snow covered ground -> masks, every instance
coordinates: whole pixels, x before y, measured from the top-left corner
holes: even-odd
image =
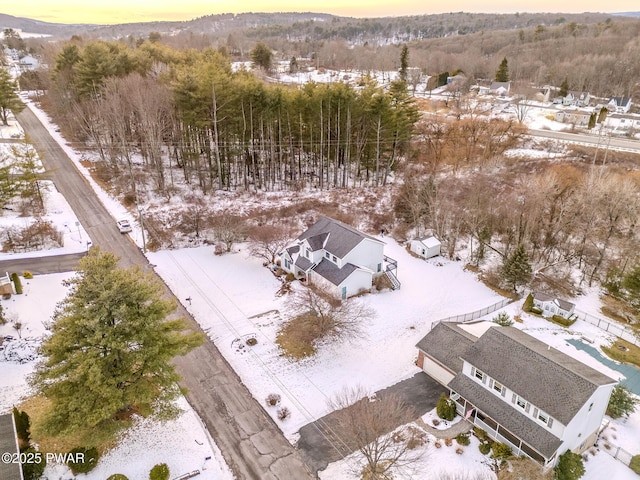
[[[281,355],[275,342],[277,329],[287,317],[287,297],[275,296],[282,283],[258,259],[250,258],[244,249],[237,253],[215,256],[211,247],[148,253],[149,259],[179,299],[191,298],[191,303],[182,301],[239,374],[255,398],[262,404],[269,393],[279,393],[283,399],[283,404],[292,410],[292,417],[282,422],[277,419],[275,409],[267,409],[290,439],[304,425],[328,413],[328,400],[346,386],[360,384],[371,392],[390,386],[420,371],[414,364],[416,356],[415,343],[427,333],[432,322],[448,316],[471,311],[491,305],[502,299],[470,274],[463,271],[462,264],[439,259],[427,262],[413,257],[400,245],[390,238],[385,238],[385,254],[397,260],[402,289],[364,296],[360,300],[375,310],[376,316],[364,327],[367,336],[323,345],[314,357],[298,362],[291,361]],[[244,346],[242,339],[255,335],[259,343],[252,347]]]
[[[183,397],[177,402],[183,412],[179,418],[164,423],[156,420],[139,418],[131,429],[126,432],[115,448],[102,458],[94,471],[83,477],[89,480],[102,480],[115,473],[125,473],[131,480],[147,478],[149,470],[157,463],[167,463],[173,477],[197,470],[202,472],[198,478],[209,480],[231,480],[233,476],[225,463],[219,450],[196,414]],[[6,340],[0,347],[0,413],[8,412],[31,392],[26,380],[37,362],[37,350],[57,303],[63,299],[68,290],[60,282],[71,277],[73,273],[63,273],[36,276],[32,279],[23,279],[24,294],[13,295],[10,300],[0,300],[9,323],[0,326],[0,336]],[[50,465],[45,472],[48,478],[72,478],[69,469],[63,465]],[[14,326],[18,321],[23,325],[19,334]]]

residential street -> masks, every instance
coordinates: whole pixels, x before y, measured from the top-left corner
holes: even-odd
[[[175,363],[183,379],[182,386],[187,389],[187,399],[200,416],[216,443],[220,448],[229,466],[238,479],[282,480],[314,478],[298,453],[288,442],[277,427],[252,396],[212,342],[208,342],[183,357],[177,358]],[[26,108],[16,117],[40,154],[48,174],[70,205],[95,246],[111,251],[120,256],[122,266],[138,265],[145,269],[152,270],[146,258],[128,236],[120,234],[113,218],[99,200],[86,180],[30,109]],[[51,270],[52,266],[43,267],[47,258],[26,260],[19,268],[37,273]],[[176,299],[178,306],[177,315],[187,318],[195,330],[200,328]],[[167,287],[166,295],[174,297]]]

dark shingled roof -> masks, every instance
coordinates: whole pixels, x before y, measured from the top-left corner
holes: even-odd
[[[313,265],[311,261],[305,257],[299,255],[295,262],[295,265],[299,267],[301,269],[305,271],[307,270]]]
[[[299,252],[300,248],[300,246],[299,245],[296,245],[289,247],[286,249],[287,253],[291,256],[294,254]]]
[[[600,386],[616,383],[613,379],[557,350],[514,327],[496,327],[488,329],[462,356],[463,359],[506,386],[565,425],[567,425],[596,389]]]
[[[298,237],[298,240],[307,240],[314,251],[323,248],[327,251],[336,256],[342,258],[364,239],[367,238],[379,243],[384,243],[373,237],[360,232],[352,227],[340,222],[327,217],[321,217],[318,221]]]
[[[556,301],[560,308],[561,308],[566,311],[570,311],[571,309],[575,307],[576,306],[572,303],[556,297]]]
[[[341,268],[326,259],[324,259],[312,269],[313,271],[338,287],[349,275],[358,268],[354,264],[348,263]]]
[[[439,362],[454,373],[459,373],[462,369],[463,362],[460,358],[463,354],[477,339],[477,338],[459,327],[456,323],[446,322],[440,322],[424,337],[415,346]]]
[[[6,414],[4,415],[0,415],[0,453],[7,453],[16,454],[19,452],[17,442],[16,434],[14,429],[13,416],[12,414]],[[22,480],[22,474],[20,465],[17,463],[0,462],[0,479],[5,480]]]
[[[555,297],[552,296],[543,292],[536,292],[533,294],[533,298],[543,302],[550,301],[554,300]]]
[[[510,404],[498,398],[483,386],[461,373],[456,376],[448,385],[451,389],[464,397],[478,409],[483,412],[547,458],[551,457],[561,445],[562,441],[548,430],[539,425],[517,410]],[[497,330],[499,328],[492,328],[488,331]]]

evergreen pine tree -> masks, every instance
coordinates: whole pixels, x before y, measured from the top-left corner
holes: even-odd
[[[595,127],[596,126],[596,122],[597,116],[595,112],[592,112],[589,119],[588,125],[588,129],[591,129]]]
[[[399,73],[401,81],[406,82],[407,80],[408,58],[409,54],[407,45],[405,44],[402,48],[400,56],[400,68]]]
[[[37,367],[31,383],[52,403],[44,424],[47,433],[59,434],[85,427],[99,427],[106,422],[116,420],[118,415],[133,410],[145,411],[170,416],[176,412],[173,401],[180,393],[177,374],[170,360],[177,355],[183,355],[204,341],[202,335],[189,331],[183,319],[168,320],[167,316],[175,309],[175,305],[162,297],[164,289],[159,282],[136,267],[125,270],[118,267],[118,257],[93,247],[88,255],[81,259],[76,276],[63,283],[70,288],[70,293],[59,305],[55,313],[51,336],[44,341],[40,351],[44,358]]]
[[[602,107],[599,112],[598,114],[597,123],[602,123],[606,118],[608,113],[608,109],[606,107]]]
[[[640,309],[640,265],[638,265],[626,275],[624,277],[622,281],[622,286],[625,292],[626,297],[631,304],[637,309]]]
[[[507,82],[509,81],[509,77],[508,62],[506,57],[504,57],[497,70],[495,74],[495,81],[498,82]]]
[[[20,112],[24,107],[24,105],[16,92],[17,86],[15,82],[7,70],[3,68],[0,68],[0,119],[3,125],[8,125],[8,120],[9,112],[12,111],[16,113]]]
[[[567,96],[569,88],[568,80],[566,77],[561,84],[558,94],[560,97],[564,97]]]
[[[256,66],[267,72],[271,69],[273,53],[265,43],[259,42],[254,48],[251,52],[250,55],[251,60],[255,66]]]
[[[554,470],[555,470],[557,480],[577,480],[585,474],[585,470],[582,458],[580,455],[567,450],[566,452],[560,455],[558,463]]]
[[[516,291],[518,286],[526,284],[531,278],[532,270],[527,253],[523,245],[521,243],[513,252],[510,256],[505,257],[502,268],[502,274],[505,281],[508,282]]]

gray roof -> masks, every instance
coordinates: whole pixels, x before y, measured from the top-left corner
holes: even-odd
[[[10,413],[4,415],[0,415],[0,453],[5,453],[5,452],[14,454],[18,453],[18,448],[16,435],[13,420],[13,415]],[[0,462],[0,479],[5,480],[22,480],[22,472],[19,464],[15,463]]]
[[[556,298],[552,296],[543,292],[536,292],[534,293],[533,294],[533,298],[543,302],[550,301],[554,300]]]
[[[569,423],[574,416],[599,386],[614,384],[616,381],[525,333],[513,327],[498,327],[489,329],[462,355],[463,359],[515,392],[565,425]]]
[[[321,217],[318,221],[298,237],[298,240],[307,240],[310,246],[314,251],[323,248],[327,251],[341,259],[357,245],[366,238],[382,244],[383,242],[373,237],[363,233],[343,223],[327,217]]]
[[[506,402],[496,398],[496,396],[484,387],[463,374],[458,374],[447,386],[461,395],[470,402],[478,409],[490,417],[544,456],[549,459],[560,446],[562,441],[557,437]],[[492,327],[489,331],[502,329]]]
[[[300,248],[300,246],[299,245],[296,245],[286,248],[286,252],[291,256],[294,254],[299,252]]]
[[[556,301],[560,308],[561,308],[566,311],[569,311],[576,306],[572,303],[556,297]]]
[[[298,256],[295,262],[295,265],[301,269],[305,271],[306,271],[313,265],[311,261],[305,257],[301,256]]]
[[[417,343],[416,347],[436,360],[449,370],[455,373],[459,373],[462,369],[463,362],[460,358],[463,354],[474,342],[477,338],[469,333],[461,329],[456,323],[446,322],[440,322],[424,337]]]
[[[628,97],[612,97],[611,96],[610,101],[614,101],[617,106],[623,106],[627,105],[630,101],[631,99]]]
[[[350,263],[345,264],[342,268],[340,268],[328,260],[324,259],[312,269],[312,270],[336,286],[340,285],[349,275],[355,271],[358,267]]]

